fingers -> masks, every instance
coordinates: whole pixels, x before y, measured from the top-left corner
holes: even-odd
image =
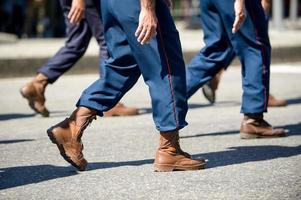
[[[240,27],[241,27],[244,22],[246,15],[245,5],[245,1],[243,0],[235,0],[234,3],[235,19],[233,24],[232,31],[234,33],[236,33]]]
[[[139,37],[143,29],[143,26],[140,24],[139,24],[137,29],[135,33],[135,35],[137,38],[138,42],[140,42],[139,39]]]
[[[241,15],[236,15],[235,17],[235,21],[234,21],[232,29],[232,33],[236,33],[242,25],[243,24],[245,19],[245,15],[243,14],[239,14]]]
[[[232,33],[236,33],[238,29],[238,26],[239,20],[236,16],[235,18],[235,21],[234,21],[232,29]]]
[[[81,12],[77,10],[73,10],[72,12],[70,11],[68,18],[70,19],[70,23],[75,24],[79,23],[82,17],[82,13]]]
[[[148,29],[144,37],[141,41],[141,44],[144,44],[149,43],[153,36],[154,37],[156,34],[155,29],[151,28],[153,29]]]
[[[75,24],[79,23],[81,20],[84,14],[84,9],[80,7],[72,7],[68,15],[68,17],[70,21],[70,23]]]
[[[142,27],[142,29],[138,35],[135,37],[137,37],[137,41],[141,43],[142,44],[144,43],[141,41],[145,41],[145,40],[147,36],[148,31],[146,27]]]
[[[155,26],[147,27],[149,26],[144,26],[144,27],[140,25],[137,29],[135,35],[137,37],[137,41],[143,45],[144,44],[145,44],[149,43],[153,36],[154,37],[156,34],[156,28]]]

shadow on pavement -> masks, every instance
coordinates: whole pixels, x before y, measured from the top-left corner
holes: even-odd
[[[78,174],[74,167],[70,166],[66,167],[61,166],[45,165],[37,165],[35,166],[24,166],[5,168],[0,169],[0,190],[5,189],[41,182],[54,179],[72,176]],[[105,162],[89,163],[87,171],[90,171],[99,169],[112,168],[124,166],[138,166],[146,164],[151,164],[155,161],[152,159],[147,159],[145,160],[130,161],[116,162]]]
[[[7,114],[0,114],[0,121],[3,121],[15,119],[30,118],[30,117],[41,116],[38,114],[34,113],[30,114],[16,113],[11,113]],[[50,117],[62,117],[67,115],[68,114],[67,111],[51,111],[50,113]]]
[[[13,167],[0,169],[0,190],[2,189],[6,189],[29,184],[42,182],[44,181],[76,175],[78,173],[71,167],[65,167],[49,165],[37,165],[35,166],[27,166]]]
[[[34,114],[27,114],[15,113],[12,113],[8,114],[0,114],[0,121],[4,121],[13,119],[17,119],[26,118],[33,117],[36,115]]]
[[[228,135],[239,134],[240,130],[230,130],[232,131],[216,132],[208,133],[192,135],[182,136],[179,137],[183,139],[188,138],[202,137],[209,136],[217,136]],[[283,128],[289,130],[289,134],[288,132],[287,136],[297,135],[301,135],[301,122],[298,123],[290,125],[287,125],[279,127],[279,128]]]
[[[301,122],[298,123],[290,125],[286,125],[281,128],[287,129],[291,132],[288,133],[288,137],[290,135],[301,135]]]
[[[193,155],[194,158],[203,157],[209,160],[206,169],[226,166],[245,163],[269,160],[278,158],[295,156],[301,154],[301,145],[294,147],[280,146],[268,145],[266,146],[245,146],[231,147],[224,151]],[[45,181],[72,176],[78,174],[73,167],[67,167],[48,165],[39,165],[35,166],[25,166],[5,168],[0,169],[0,189],[6,189]],[[152,159],[147,159],[143,160],[130,161],[116,162],[104,162],[88,163],[88,171],[91,171],[100,169],[113,168],[125,166],[138,166],[147,164],[151,164],[155,161]],[[151,169],[148,173],[152,173]]]
[[[27,142],[36,141],[33,139],[19,139],[15,140],[3,140],[1,141],[0,139],[0,144],[11,144],[16,143]]]
[[[190,103],[189,105],[188,103],[188,109],[192,109],[203,108],[212,106],[214,104],[208,104],[210,103],[204,104],[197,104],[193,103],[195,104]]]
[[[213,168],[226,166],[245,163],[269,160],[279,158],[295,156],[301,154],[301,145],[294,147],[279,146],[271,145],[265,146],[247,146],[229,147],[227,151],[216,152],[201,154],[194,155],[194,157],[203,157],[209,160],[206,168]]]
[[[216,136],[229,135],[236,134],[240,131],[238,130],[232,130],[232,131],[216,132],[209,133],[199,134],[194,135],[180,136],[181,139],[190,138],[202,137],[209,136]]]
[[[89,163],[88,166],[88,171],[96,170],[99,169],[114,168],[124,166],[139,166],[147,164],[152,164],[154,161],[154,159],[147,159],[143,160],[128,161],[116,162],[107,162]]]
[[[301,154],[301,145],[293,147],[270,145],[264,146],[243,146],[231,147],[224,151],[193,155],[194,158],[203,157],[209,160],[206,168],[213,168],[226,166],[245,163],[269,160],[278,158],[295,156]],[[0,169],[0,189],[6,189],[29,184],[41,182],[54,179],[72,176],[78,174],[72,166],[67,167],[48,165],[38,165],[34,166],[21,166],[4,168]],[[152,159],[145,159],[143,160],[126,161],[116,162],[96,162],[88,164],[88,171],[91,171],[100,169],[113,168],[125,166],[139,166],[147,164],[151,164],[155,161]],[[224,132],[220,132],[188,136],[184,136],[181,138],[224,135],[235,134],[239,131],[228,131]],[[290,129],[291,133],[288,135],[301,135],[301,123],[294,124],[285,126],[285,128]],[[20,142],[25,141],[31,141],[29,140],[20,140]],[[152,173],[151,169],[149,173]]]
[[[297,97],[299,98],[288,99],[287,102],[288,105],[299,104],[301,103],[301,97]]]

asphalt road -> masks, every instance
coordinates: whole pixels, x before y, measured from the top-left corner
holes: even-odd
[[[158,135],[153,125],[149,97],[147,89],[142,80],[121,100],[129,106],[136,106],[140,108],[141,114],[134,117],[98,118],[86,131],[83,137],[85,148],[84,153],[89,162],[88,171],[79,173],[61,158],[57,149],[49,140],[46,134],[46,128],[62,120],[71,113],[82,90],[98,77],[95,75],[68,75],[63,77],[56,83],[48,87],[46,94],[47,100],[47,106],[51,112],[51,117],[43,118],[33,113],[28,107],[26,102],[19,94],[19,88],[31,78],[0,79],[0,199],[144,199],[290,199],[294,200],[301,199],[301,63],[277,66],[273,66],[273,72],[271,76],[271,91],[275,96],[288,99],[289,106],[282,108],[270,108],[266,118],[270,123],[278,127],[285,127],[291,131],[286,138],[270,139],[241,140],[238,133],[242,116],[240,112],[241,92],[240,68],[236,67],[230,69],[225,73],[217,94],[217,103],[213,106],[209,105],[200,91],[190,99],[190,109],[187,116],[189,126],[181,131],[181,142],[183,149],[191,153],[196,157],[202,156],[209,160],[206,170],[188,172],[154,173],[152,165],[156,148],[158,144]]]

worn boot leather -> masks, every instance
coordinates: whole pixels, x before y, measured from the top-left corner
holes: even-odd
[[[271,107],[282,107],[287,105],[287,101],[283,99],[276,99],[273,95],[269,95],[268,106]]]
[[[263,119],[263,115],[250,117],[245,115],[241,125],[240,133],[240,137],[243,139],[265,138],[282,137],[286,135],[286,131],[284,129],[280,128],[275,129],[267,122]]]
[[[21,95],[28,100],[29,105],[36,113],[40,114],[44,117],[48,117],[49,116],[49,112],[45,106],[45,97],[44,95],[45,89],[48,83],[48,79],[45,75],[41,74],[38,74],[33,80],[23,86],[20,90]]]
[[[160,133],[160,142],[158,150],[157,148],[156,156],[154,164],[154,170],[158,172],[167,172],[177,170],[197,170],[202,169],[204,168],[206,163],[204,159],[199,160],[195,160],[191,159],[189,153],[187,157],[184,155],[188,153],[186,153],[180,148],[178,131],[174,131],[176,132]]]
[[[52,142],[57,145],[58,148],[62,157],[68,162],[79,170],[82,171],[86,170],[87,162],[84,157],[82,152],[84,148],[81,139],[82,135],[86,127],[91,123],[93,119],[96,119],[96,111],[83,107],[79,107],[74,111],[70,117],[57,124],[53,126],[47,130],[48,135]]]
[[[179,154],[180,154],[188,158],[191,158],[191,155],[189,153],[182,150],[179,144],[179,141],[178,144],[178,148]],[[177,134],[175,139],[178,141],[180,140],[179,134]]]
[[[122,103],[118,103],[117,105],[108,111],[104,112],[104,117],[121,116],[130,116],[137,115],[139,114],[139,110],[137,108],[127,107],[123,104]]]

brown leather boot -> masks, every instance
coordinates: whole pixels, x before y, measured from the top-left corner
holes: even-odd
[[[118,103],[117,105],[108,111],[103,113],[104,115],[104,117],[121,116],[130,116],[137,115],[139,114],[139,110],[137,108],[127,107],[123,104],[122,103]]]
[[[282,137],[286,135],[286,131],[284,129],[280,128],[275,129],[267,122],[263,119],[263,115],[255,116],[250,117],[245,115],[241,125],[240,133],[240,137],[243,139],[265,138],[267,138]]]
[[[221,76],[224,71],[225,70],[222,70],[214,76],[213,79],[208,82],[202,87],[202,91],[205,97],[211,104],[215,103],[216,97],[216,91],[218,87],[221,77]]]
[[[70,117],[57,124],[53,126],[47,130],[48,135],[52,142],[57,145],[58,148],[62,157],[68,162],[82,172],[86,169],[87,163],[84,157],[82,152],[84,147],[83,146],[81,139],[83,132],[87,126],[91,123],[93,119],[96,119],[96,111],[83,107],[79,107],[74,111]]]
[[[40,114],[44,117],[48,117],[49,116],[49,112],[45,106],[45,97],[44,95],[45,89],[48,83],[48,78],[44,75],[40,73],[33,79],[33,80],[23,86],[20,90],[21,95],[28,100],[29,105],[35,112]]]
[[[161,131],[160,136],[160,142],[158,150],[157,148],[156,156],[154,164],[154,170],[158,172],[168,172],[176,170],[185,170],[183,171],[191,170],[195,170],[204,169],[206,163],[204,159],[200,160],[195,160],[191,159],[189,154],[188,153],[189,157],[184,155],[187,154],[180,148],[178,131],[173,131],[175,132],[162,133]]]
[[[277,99],[272,95],[270,93],[268,103],[269,108],[270,107],[282,107],[287,105],[287,101],[283,99]]]

